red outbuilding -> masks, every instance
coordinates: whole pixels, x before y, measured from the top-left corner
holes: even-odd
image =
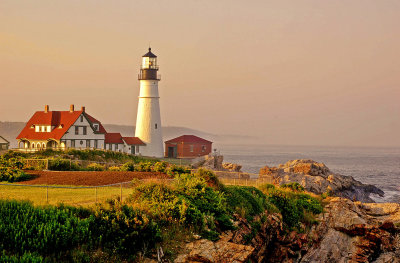
[[[208,155],[212,150],[212,142],[199,137],[194,135],[183,135],[176,138],[169,140],[165,142],[165,157],[176,158],[193,158],[201,156]]]

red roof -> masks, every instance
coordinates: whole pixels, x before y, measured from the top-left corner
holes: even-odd
[[[123,141],[124,140],[126,144],[131,145],[144,145],[146,144],[137,137],[123,137]]]
[[[105,143],[120,144],[124,144],[123,139],[122,141],[122,137],[120,133],[106,133],[105,136]]]
[[[18,136],[17,139],[27,139],[44,140],[52,138],[58,140],[62,137],[75,122],[78,118],[81,115],[82,111],[76,111],[72,112],[68,111],[51,111],[47,112],[41,111],[37,111],[29,120],[24,128]],[[34,125],[47,125],[56,126],[49,132],[35,132]],[[61,125],[61,128],[58,127]]]
[[[199,137],[194,135],[183,135],[176,138],[167,141],[164,143],[212,143],[212,142]]]
[[[47,112],[41,111],[37,111],[29,120],[24,128],[18,136],[17,139],[45,140],[49,139],[53,139],[60,140],[62,137],[68,130],[76,121],[83,111],[51,111]],[[48,125],[53,126],[51,132],[35,132],[34,125]],[[85,116],[89,119],[89,122],[95,123],[99,123],[99,133],[107,133],[101,123],[91,116],[85,112]]]
[[[85,112],[85,114],[91,123],[98,124],[99,124],[99,128],[98,132],[101,133],[105,134],[106,133],[107,133],[105,129],[101,123],[96,119]]]

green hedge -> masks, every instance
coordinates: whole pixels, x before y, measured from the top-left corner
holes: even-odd
[[[28,202],[0,200],[0,251],[3,251],[1,257],[2,261],[18,262],[23,259],[29,262],[41,262],[42,258],[52,262],[71,261],[78,256],[84,258],[91,251],[100,249],[112,256],[116,253],[123,258],[128,258],[140,251],[144,251],[148,248],[152,248],[160,239],[159,229],[156,224],[141,211],[114,201],[102,206],[98,206],[95,211],[85,209],[62,206],[56,207],[35,207]]]

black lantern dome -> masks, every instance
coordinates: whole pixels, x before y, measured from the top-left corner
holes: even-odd
[[[142,57],[142,63],[139,76],[138,77],[139,80],[160,80],[160,78],[158,74],[157,75],[158,68],[159,70],[157,63],[157,56],[151,52],[151,48],[149,48],[148,52],[144,55]]]

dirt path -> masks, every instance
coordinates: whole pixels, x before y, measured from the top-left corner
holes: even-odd
[[[36,185],[40,184],[41,185],[70,185],[91,186],[95,186],[111,184],[130,181],[136,178],[139,179],[164,179],[171,178],[167,175],[154,172],[129,172],[101,171],[97,172],[87,171],[26,171],[26,173],[36,177],[32,179],[24,182],[19,182],[19,184]]]

